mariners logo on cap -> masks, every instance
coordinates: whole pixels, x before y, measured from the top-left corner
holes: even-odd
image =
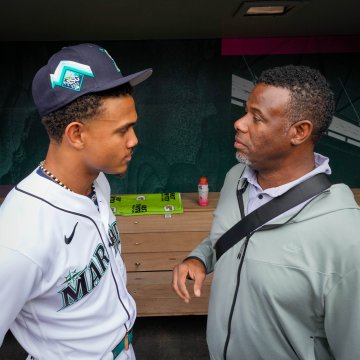
[[[56,86],[61,86],[61,87],[76,91],[80,91],[83,83],[84,76],[94,77],[93,73],[90,66],[79,63],[72,61],[60,61],[60,62],[55,70],[54,74],[50,74],[50,78],[53,89]]]
[[[120,74],[121,72],[121,71],[114,60],[111,56],[107,51],[107,50],[103,48],[99,48],[99,50],[106,54],[110,59],[113,63],[116,69]]]

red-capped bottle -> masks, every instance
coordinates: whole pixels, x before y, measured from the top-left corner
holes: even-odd
[[[208,204],[208,195],[209,191],[208,182],[206,177],[201,177],[199,182],[198,185],[198,191],[199,197],[198,202],[200,206],[207,206]]]

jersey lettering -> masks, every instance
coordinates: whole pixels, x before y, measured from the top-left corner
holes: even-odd
[[[94,261],[95,260],[91,260],[89,267],[90,271],[91,279],[91,287],[93,288],[98,285],[99,282],[102,276],[100,271],[96,265]]]
[[[119,252],[120,240],[120,236],[116,221],[115,221],[110,225],[109,226],[109,232],[108,230],[109,240],[110,246],[113,246],[115,250],[115,254],[117,254]]]
[[[103,272],[105,271],[109,263],[109,259],[105,254],[105,250],[102,244],[99,244],[94,254],[94,255],[98,261],[101,267]]]
[[[75,302],[87,295],[89,292],[86,282],[86,278],[85,274],[86,268],[80,272],[75,274],[76,278],[70,280],[75,282],[75,288],[71,283],[71,282],[63,289],[60,292],[62,296],[63,300],[63,308],[71,305]]]
[[[105,250],[103,245],[99,243],[88,265],[81,271],[77,272],[76,269],[68,274],[65,278],[65,283],[67,285],[57,292],[61,295],[62,301],[62,307],[58,310],[60,311],[72,305],[83,298],[94,290],[95,287],[100,283],[101,279],[109,265],[109,258],[105,254]]]

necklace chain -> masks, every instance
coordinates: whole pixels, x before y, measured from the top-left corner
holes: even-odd
[[[41,161],[39,165],[41,171],[49,177],[56,183],[62,187],[72,192],[73,192],[70,188],[63,183],[54,175],[48,170],[44,167],[44,161]]]
[[[41,161],[39,164],[40,170],[49,177],[56,183],[65,189],[70,191],[73,192],[73,190],[72,190],[62,182],[54,175],[48,170],[44,167],[44,161]],[[94,202],[96,199],[97,198],[94,184],[93,183],[91,187],[92,189],[92,196],[91,198]]]

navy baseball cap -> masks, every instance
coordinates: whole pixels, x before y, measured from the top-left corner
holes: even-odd
[[[33,80],[32,87],[32,92],[33,98],[40,115],[43,116],[59,109],[85,94],[94,93],[113,88],[126,83],[129,83],[134,86],[147,79],[152,73],[152,69],[147,69],[130,75],[124,76],[111,56],[104,48],[95,44],[90,44],[86,43],[72,46],[65,47],[51,57],[46,65],[41,68],[36,74]]]

